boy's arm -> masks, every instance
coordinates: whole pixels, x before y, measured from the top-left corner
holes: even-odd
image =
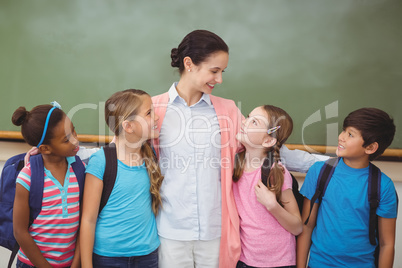
[[[21,184],[17,183],[16,188],[13,212],[13,222],[14,236],[24,253],[35,267],[52,267],[42,254],[40,250],[29,233],[28,229],[29,227],[30,210],[29,205],[29,191],[22,186]]]
[[[307,225],[304,224],[308,217],[310,212],[310,205],[311,203],[309,199],[305,198],[304,197],[302,215],[303,230],[301,234],[297,238],[297,251],[296,249],[297,256],[296,261],[297,259],[297,268],[303,268],[307,267],[307,262],[311,244],[311,236],[316,224],[316,220],[318,208],[318,204],[316,202],[314,205]]]
[[[393,267],[394,258],[395,250],[395,244],[396,222],[396,218],[384,218],[379,216],[378,219],[379,243],[380,248],[379,251],[379,267],[382,268],[389,267]]]

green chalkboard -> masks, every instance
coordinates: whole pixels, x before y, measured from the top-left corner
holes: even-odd
[[[230,47],[229,65],[224,75],[224,83],[214,88],[214,95],[234,99],[245,116],[257,105],[272,104],[285,108],[293,118],[295,127],[289,143],[301,144],[334,145],[344,117],[353,110],[363,107],[379,107],[394,116],[397,127],[397,134],[391,148],[402,148],[401,132],[402,122],[402,1],[374,0],[214,0],[195,1],[163,0],[75,0],[61,1],[1,0],[0,5],[0,130],[15,131],[20,130],[11,124],[10,118],[14,110],[21,104],[27,108],[57,100],[71,117],[79,134],[108,134],[103,121],[103,103],[113,92],[129,88],[140,88],[154,95],[167,91],[173,82],[180,78],[176,70],[170,67],[170,49],[177,46],[186,34],[195,29],[208,29],[220,35]]]

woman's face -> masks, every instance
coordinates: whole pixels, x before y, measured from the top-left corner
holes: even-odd
[[[216,84],[221,84],[223,79],[222,80],[222,75],[228,64],[229,56],[227,52],[219,51],[212,54],[203,62],[198,65],[192,65],[191,71],[185,70],[190,75],[193,86],[196,90],[206,94],[211,94]]]

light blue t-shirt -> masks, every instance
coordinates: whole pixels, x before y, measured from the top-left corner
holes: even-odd
[[[370,244],[369,237],[369,216],[368,185],[369,167],[361,169],[355,169],[347,166],[341,158],[328,185],[320,206],[318,212],[316,226],[312,233],[310,253],[309,267],[375,267],[373,254],[376,246]],[[380,205],[377,209],[377,215],[384,218],[396,218],[397,214],[397,202],[395,188],[391,179],[382,172],[381,179]],[[324,162],[318,162],[311,167],[307,174],[300,191],[305,197],[311,200],[316,190],[317,179]]]
[[[118,168],[116,180],[114,187],[106,205],[99,215],[96,226],[94,246],[94,253],[102,256],[115,257],[121,257],[140,256],[149,254],[158,248],[160,243],[157,232],[155,217],[152,208],[152,200],[150,192],[150,180],[145,165],[129,167],[120,161],[118,161]],[[91,156],[87,167],[86,172],[91,174],[102,180],[105,168],[105,157],[103,148]]]

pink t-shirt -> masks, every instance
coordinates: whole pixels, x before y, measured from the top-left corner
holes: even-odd
[[[284,229],[276,219],[262,204],[257,201],[254,188],[257,183],[261,178],[261,170],[260,168],[252,172],[244,172],[238,183],[233,183],[233,192],[240,219],[240,228],[241,250],[240,260],[250,266],[263,267],[274,267],[296,265],[296,245],[295,236]],[[284,183],[281,191],[292,188],[292,179],[290,173],[285,168],[284,177]]]

